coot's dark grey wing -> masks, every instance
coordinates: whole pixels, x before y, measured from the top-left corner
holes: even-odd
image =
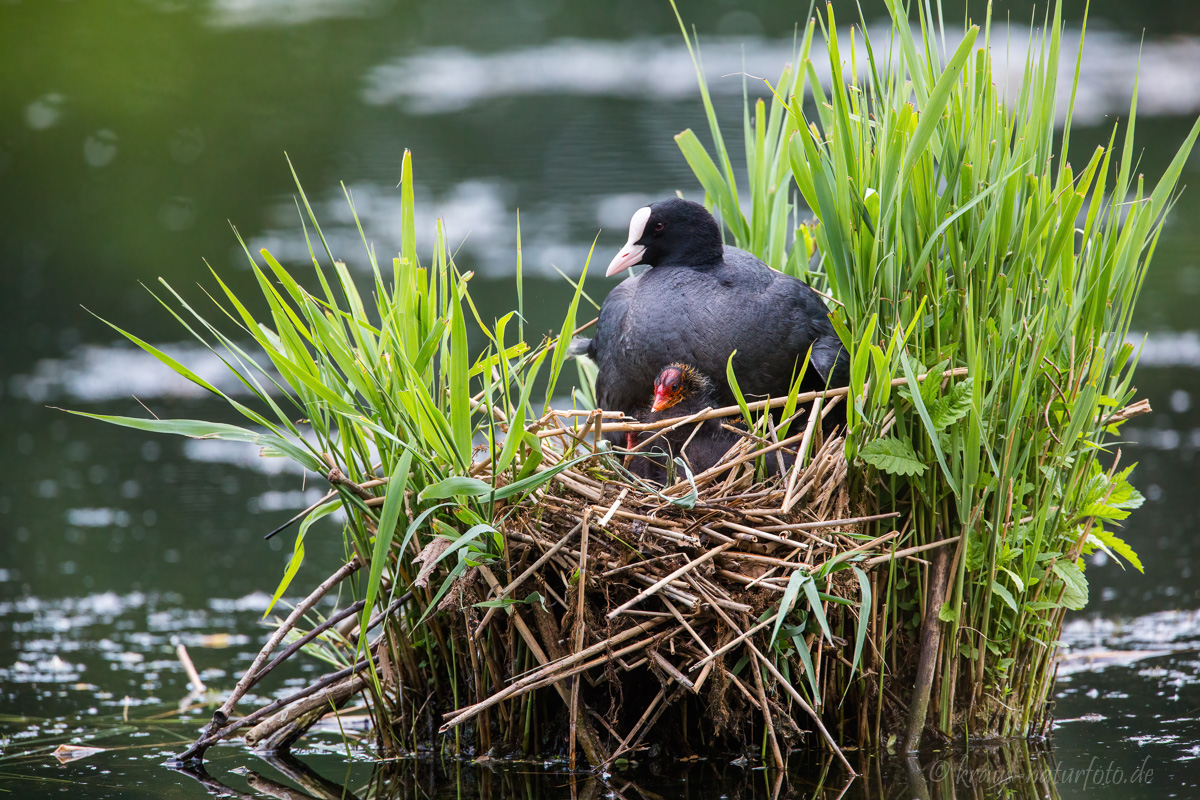
[[[700,359],[705,370],[718,380],[728,399],[731,395],[724,381],[725,360],[735,348],[734,368],[743,391],[747,394],[781,396],[789,391],[795,373],[811,348],[810,366],[801,387],[803,391],[823,388],[829,379],[838,380],[842,347],[828,319],[828,311],[823,301],[807,284],[772,269],[748,252],[726,246],[723,266],[714,275],[720,286],[720,297],[713,297],[714,310],[722,319],[721,333],[712,338]]]
[[[836,378],[838,372],[837,365],[844,351],[840,341],[828,319],[828,310],[821,298],[808,285],[796,279],[780,274],[773,286],[773,294],[778,297],[781,322],[787,321],[790,332],[789,341],[791,348],[802,358],[811,346],[810,369],[816,371],[811,382],[807,377],[804,383],[818,382],[822,385]]]
[[[787,346],[802,361],[805,353],[811,352],[808,369],[800,385],[801,392],[815,391],[845,386],[849,380],[849,356],[828,318],[828,311],[822,299],[806,283],[781,275],[773,287],[780,296],[781,316],[789,319],[790,340]],[[841,403],[826,416],[822,428],[827,436],[845,422],[845,404]],[[778,391],[786,391],[781,385],[773,394],[778,397]]]
[[[597,364],[596,398],[600,407],[607,410],[628,410],[636,406],[628,377],[626,349],[630,334],[628,329],[635,320],[630,318],[630,305],[642,276],[626,279],[611,291],[602,305],[594,336],[589,346],[588,354]],[[650,399],[648,395],[635,401],[643,405],[647,405]]]

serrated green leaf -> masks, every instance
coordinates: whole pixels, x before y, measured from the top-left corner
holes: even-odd
[[[1120,508],[1113,507],[1103,500],[1087,504],[1080,512],[1080,516],[1085,518],[1092,517],[1097,519],[1112,520],[1117,521],[1126,519],[1131,512]]]
[[[922,475],[927,467],[918,457],[910,442],[890,436],[872,440],[859,450],[859,456],[865,461],[880,470],[895,475]]]
[[[950,391],[938,398],[930,407],[930,415],[934,427],[939,430],[947,428],[970,413],[972,397],[972,379],[968,378],[953,385]],[[934,380],[929,378],[926,383]]]
[[[1115,508],[1133,510],[1141,507],[1144,502],[1144,497],[1133,485],[1128,482],[1128,476],[1137,465],[1136,463],[1113,476],[1109,484],[1112,488],[1108,498],[1108,504]]]
[[[1077,610],[1084,608],[1088,601],[1088,582],[1083,573],[1075,563],[1070,561],[1055,561],[1053,568],[1054,573],[1063,581],[1065,587],[1060,603],[1068,609]]]
[[[1119,556],[1127,561],[1140,572],[1144,573],[1144,568],[1137,554],[1127,543],[1112,532],[1105,529],[1100,525],[1095,525],[1090,534],[1098,539],[1106,549],[1115,556]]]

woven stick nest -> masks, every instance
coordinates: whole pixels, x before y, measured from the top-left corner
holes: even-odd
[[[525,748],[544,755],[560,749],[574,769],[579,758],[598,768],[663,745],[744,750],[755,742],[768,742],[773,763],[807,739],[832,750],[852,772],[838,742],[866,740],[885,712],[893,728],[905,706],[888,683],[911,672],[911,653],[884,647],[876,610],[890,560],[921,560],[921,552],[955,542],[958,536],[917,547],[902,547],[905,525],[897,511],[878,512],[851,494],[842,438],[823,438],[821,419],[845,399],[845,388],[804,395],[783,440],[771,424],[768,439],[746,434],[714,467],[665,487],[639,482],[625,467],[642,453],[613,452],[600,445],[603,433],[669,430],[743,412],[737,407],[707,410],[684,418],[640,424],[600,411],[551,411],[525,429],[542,440],[540,469],[553,477],[515,507],[496,503],[496,528],[504,540],[503,559],[474,565],[451,584],[435,610],[426,607],[448,539],[433,536],[413,561],[424,565],[409,587],[367,626],[384,625],[353,664],[239,719],[231,718],[238,701],[273,668],[334,625],[352,645],[361,634],[354,624],[361,600],[305,633],[298,626],[324,595],[364,566],[360,556],[345,564],[294,607],[182,761],[198,761],[209,746],[241,730],[257,748],[286,749],[322,715],[362,691],[370,692],[376,725],[410,732],[394,738],[415,746],[418,727],[433,735],[473,729],[478,753],[520,739],[533,693],[551,689],[562,699],[539,743]],[[410,641],[434,610],[439,648],[455,654],[436,667],[423,666],[396,643]],[[329,481],[377,506],[385,479],[357,483],[333,469]],[[764,480],[763,461],[786,453],[791,466]],[[272,661],[269,656],[288,634],[303,634]],[[434,698],[447,682],[457,687],[452,704]],[[785,405],[779,400],[749,404],[750,413]],[[490,461],[472,467],[474,477],[489,478]],[[653,436],[642,436],[638,452],[653,446]],[[413,697],[424,692],[424,703],[414,710]]]
[[[553,686],[565,700],[570,717],[568,757],[574,765],[577,740],[592,766],[609,764],[640,748],[654,725],[676,705],[693,700],[706,715],[706,738],[678,732],[691,746],[736,727],[765,733],[775,762],[782,765],[784,752],[811,731],[850,767],[818,709],[839,702],[855,672],[861,679],[865,665],[850,661],[856,643],[830,633],[829,619],[852,638],[861,614],[871,615],[859,577],[895,558],[915,558],[921,547],[896,550],[898,513],[869,514],[850,497],[842,438],[822,439],[820,421],[846,394],[838,390],[802,398],[816,401],[794,435],[766,440],[747,435],[714,467],[666,488],[641,483],[622,467],[640,455],[607,455],[562,468],[533,502],[526,502],[501,528],[506,541],[508,581],[496,576],[497,566],[479,566],[462,576],[439,610],[462,614],[466,636],[477,642],[491,629],[505,637],[520,637],[538,659],[536,669],[512,675],[506,685],[444,715],[442,733],[535,690]],[[538,437],[555,442],[542,466],[563,465],[594,446],[600,433],[667,430],[741,412],[736,406],[650,424],[611,421],[619,415],[597,412],[550,412],[535,425]],[[771,647],[783,616],[810,591],[821,607],[822,625],[788,632],[795,644]],[[786,453],[796,465],[765,481],[756,479],[756,462]],[[865,537],[866,524],[885,521],[885,534]],[[802,584],[811,575],[827,575],[819,592]],[[653,438],[643,436],[637,451],[649,450]],[[832,566],[853,563],[857,570],[833,571]],[[529,605],[495,606],[524,598]],[[878,653],[868,659],[878,669]]]

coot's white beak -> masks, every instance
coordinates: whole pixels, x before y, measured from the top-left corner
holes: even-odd
[[[650,207],[643,207],[635,212],[631,220],[628,241],[611,262],[606,271],[606,277],[611,277],[631,267],[640,263],[645,250],[645,246],[637,243],[643,237],[651,212]]]

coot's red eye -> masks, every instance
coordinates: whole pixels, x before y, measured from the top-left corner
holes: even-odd
[[[656,223],[655,228],[656,231],[662,231],[666,225],[662,222],[660,221]]]

